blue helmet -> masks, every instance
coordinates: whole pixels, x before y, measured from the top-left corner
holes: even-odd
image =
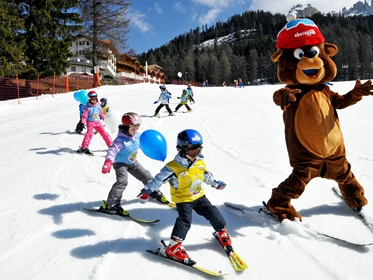
[[[191,129],[186,129],[178,134],[177,139],[177,149],[180,150],[184,150],[188,149],[192,147],[198,147],[202,146],[203,142],[203,139],[201,135],[198,131]]]

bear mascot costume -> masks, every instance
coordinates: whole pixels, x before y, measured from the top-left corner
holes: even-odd
[[[300,197],[308,184],[313,178],[318,177],[335,180],[338,184],[343,197],[352,209],[359,209],[368,203],[364,195],[364,190],[355,177],[351,170],[351,164],[347,161],[344,141],[336,109],[342,109],[355,104],[364,96],[373,95],[373,88],[371,79],[364,83],[357,79],[353,89],[346,94],[342,95],[332,91],[327,84],[334,79],[337,73],[336,65],[331,58],[339,52],[337,46],[326,42],[319,29],[312,20],[304,18],[298,20],[294,14],[289,14],[287,18],[288,24],[278,33],[276,45],[277,50],[272,56],[272,61],[278,63],[277,74],[279,81],[286,86],[274,92],[273,99],[275,104],[281,107],[283,111],[283,119],[285,127],[285,137],[290,164],[293,169],[288,178],[273,189],[271,197],[267,203],[267,209],[281,221],[285,219],[293,220],[297,218],[301,220],[301,216],[291,204],[291,199],[296,199]]]

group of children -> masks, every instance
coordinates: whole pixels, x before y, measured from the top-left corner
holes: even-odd
[[[169,106],[169,99],[173,98],[172,97],[172,94],[166,89],[165,85],[160,85],[162,86],[159,86],[161,93],[157,101],[153,103],[156,104],[160,102],[160,104],[156,109],[154,114],[153,117],[159,117],[159,113],[162,107],[165,107],[169,114],[169,116],[174,116],[173,112],[172,111]],[[178,99],[181,99],[181,101],[177,106],[174,111],[175,112],[176,112],[184,105],[188,111],[188,112],[192,112],[192,110],[189,105],[188,106],[189,101],[195,103],[193,96],[193,91],[190,84],[189,83],[187,89],[183,89],[182,94]]]
[[[159,189],[164,184],[169,182],[170,187],[171,199],[176,205],[178,213],[170,238],[170,243],[166,246],[162,245],[160,252],[170,258],[189,264],[196,264],[186,252],[182,244],[191,226],[193,209],[197,214],[206,218],[214,229],[214,234],[225,248],[231,246],[231,239],[226,230],[226,222],[217,207],[211,204],[205,195],[203,182],[219,190],[225,189],[226,185],[223,181],[215,180],[213,174],[207,170],[202,153],[203,137],[197,130],[189,129],[181,131],[177,136],[177,144],[176,148],[178,152],[174,159],[166,164],[154,178],[150,172],[141,165],[137,159],[138,150],[140,145],[140,135],[139,130],[142,122],[141,118],[137,113],[131,112],[125,113],[122,117],[116,138],[112,141],[110,136],[103,127],[100,120],[104,120],[105,100],[101,99],[102,107],[98,103],[98,97],[95,91],[88,92],[89,101],[82,110],[80,123],[87,126],[87,130],[81,146],[77,152],[82,153],[89,153],[88,147],[94,129],[103,137],[108,149],[102,169],[103,174],[109,173],[113,167],[117,179],[110,189],[107,199],[101,203],[100,211],[112,214],[125,214],[121,205],[122,195],[128,184],[128,173],[145,185],[138,196],[140,202],[146,202],[150,197],[163,204],[170,204],[168,200]],[[187,107],[189,93],[184,89],[180,104],[176,107],[176,111],[183,105]],[[160,86],[162,97],[168,100],[166,86]],[[161,103],[157,110],[165,106],[169,109],[168,103]]]

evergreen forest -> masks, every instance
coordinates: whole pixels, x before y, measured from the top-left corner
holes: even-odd
[[[275,50],[276,38],[277,34],[286,23],[285,15],[259,11],[247,11],[239,15],[235,15],[225,22],[218,22],[210,27],[202,26],[178,36],[166,44],[158,48],[150,50],[137,56],[142,64],[157,64],[164,68],[168,83],[177,78],[177,73],[181,72],[184,78],[190,81],[202,82],[208,80],[210,85],[220,86],[224,81],[228,85],[238,78],[242,78],[245,84],[269,84],[278,83],[277,74],[277,64],[271,61],[271,57]],[[371,78],[372,71],[373,53],[372,49],[373,45],[373,16],[361,16],[345,17],[336,15],[316,13],[310,18],[317,24],[325,38],[326,42],[336,44],[339,50],[338,54],[333,58],[339,71],[334,81],[341,81]],[[224,43],[219,43],[219,39],[227,35],[229,39]],[[200,43],[212,40],[212,44],[208,47]]]
[[[271,56],[275,51],[276,35],[286,23],[285,15],[261,11],[247,11],[241,14],[234,15],[225,22],[218,22],[211,26],[205,25],[180,35],[158,48],[136,55],[142,65],[149,64],[157,64],[164,69],[169,84],[173,79],[179,80],[177,73],[181,72],[185,80],[201,83],[208,79],[210,85],[232,84],[235,79],[242,78],[245,84],[271,84],[278,83],[277,74],[277,64],[271,61]],[[97,26],[107,29],[108,24],[103,20],[112,18],[106,14],[104,7],[121,2],[125,12],[130,4],[123,0],[72,0],[68,1],[50,0],[31,1],[19,0],[2,0],[0,4],[0,76],[34,79],[38,76],[47,77],[63,74],[69,65],[68,58],[73,55],[69,50],[72,41],[81,34],[88,34],[97,41],[108,39],[109,33],[105,34]],[[356,16],[348,17],[318,13],[310,17],[319,27],[327,42],[336,44],[340,52],[333,58],[338,68],[336,81],[340,81],[371,78],[373,55],[373,16]],[[121,32],[113,31],[125,45],[129,21],[117,22],[123,28]],[[83,17],[76,7],[94,17],[93,18]],[[115,35],[111,40],[117,46]],[[90,8],[95,8],[93,14]]]

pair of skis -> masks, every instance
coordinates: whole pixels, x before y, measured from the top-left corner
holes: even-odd
[[[156,223],[160,221],[159,219],[151,220],[143,219],[135,217],[132,217],[128,211],[124,210],[123,211],[122,213],[112,213],[105,211],[101,210],[100,208],[98,209],[88,208],[84,208],[84,210],[91,212],[102,213],[102,214],[119,216],[136,222],[146,224],[152,224]]]
[[[100,213],[113,216],[119,216],[136,222],[144,224],[154,224],[159,222],[161,220],[157,219],[152,220],[146,219],[144,219],[136,217],[131,216],[130,212],[126,210],[124,210],[120,213],[113,213],[106,211],[101,208],[84,208],[85,211]],[[170,201],[168,204],[164,204],[171,208],[176,209],[176,205],[174,202]],[[105,200],[104,202],[103,200],[103,204],[106,204]]]
[[[224,205],[228,207],[244,213],[244,211],[256,212],[262,214],[264,214],[269,217],[276,222],[280,223],[277,217],[268,211],[266,207],[266,203],[262,201],[263,207],[256,209],[243,206],[234,204],[233,203],[225,202]],[[345,243],[349,245],[358,246],[369,246],[373,245],[373,242],[361,242],[344,239],[328,234],[312,229],[308,227],[304,227],[307,231],[319,236],[325,237],[336,241]],[[362,208],[354,210],[357,215],[372,232],[373,234],[373,220],[365,214]],[[341,199],[345,202],[342,195],[337,187],[333,187],[332,189],[336,196]]]
[[[224,276],[229,275],[219,272],[215,272],[202,267],[194,263],[185,263],[165,256],[160,253],[160,247],[156,250],[146,250],[147,252],[181,264],[211,276]],[[132,217],[129,211],[124,210],[120,213],[111,213],[100,208],[96,209],[88,208],[84,208],[85,211],[100,213],[108,215],[114,215],[122,217],[139,223],[146,224],[154,224],[160,221],[159,219],[153,220],[148,220],[135,217]],[[246,264],[241,258],[233,249],[231,246],[227,247],[222,246],[230,261],[232,265],[236,271],[242,271],[248,268]],[[166,205],[172,209],[176,209],[176,204],[170,201],[170,203]],[[166,246],[163,240],[162,239],[163,246]],[[214,235],[217,240],[219,239]],[[218,241],[221,245],[223,244]]]
[[[180,264],[191,268],[203,273],[211,276],[215,276],[219,277],[228,275],[230,274],[225,273],[212,271],[208,269],[202,267],[197,264],[198,263],[190,262],[186,263],[166,256],[160,252],[160,248],[156,249],[158,250],[146,250],[146,252],[150,253],[157,256]],[[215,237],[224,250],[228,257],[234,269],[239,272],[244,270],[248,268],[247,264],[243,261],[239,255],[233,250],[232,246],[230,246],[224,247],[219,241],[216,235],[214,234]],[[163,240],[161,242],[163,246],[166,246]]]

